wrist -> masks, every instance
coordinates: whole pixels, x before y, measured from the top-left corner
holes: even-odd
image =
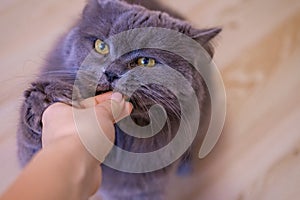
[[[74,187],[74,193],[78,193],[77,195],[82,197],[83,200],[90,196],[96,192],[100,185],[101,177],[101,173],[100,162],[91,155],[85,148],[82,144],[78,136],[75,134],[73,135],[65,136],[61,138],[57,141],[47,146],[44,150],[47,152],[54,151],[52,154],[56,156],[58,162],[62,162],[64,163],[59,170],[62,172],[60,173],[68,174],[66,177],[70,180],[64,180]]]
[[[100,187],[101,177],[101,173],[100,162],[91,155],[86,149],[77,134],[72,136],[68,136],[68,138],[66,138],[66,142],[70,145],[71,144],[70,152],[72,159],[72,164],[74,168],[73,175],[73,179],[72,181],[75,187],[73,188],[80,188],[81,192],[80,193],[81,195],[85,194],[82,197],[82,199],[86,199],[86,197],[90,197],[92,195],[97,192],[98,188]]]

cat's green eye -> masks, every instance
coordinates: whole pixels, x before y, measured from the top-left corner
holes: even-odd
[[[156,65],[156,61],[154,59],[145,57],[141,57],[143,58],[139,58],[137,62],[138,67],[139,66],[146,67],[154,67]]]
[[[95,43],[95,48],[96,52],[100,53],[98,54],[106,55],[110,52],[109,47],[106,43],[99,39],[97,39]]]

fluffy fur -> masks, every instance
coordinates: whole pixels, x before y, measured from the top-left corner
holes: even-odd
[[[97,38],[104,40],[114,35],[131,29],[147,27],[160,27],[177,31],[190,37],[199,42],[209,55],[213,57],[213,49],[210,42],[220,31],[220,29],[211,29],[199,30],[194,28],[185,21],[183,21],[181,16],[160,5],[155,1],[135,1],[89,0],[84,10],[81,18],[62,39],[58,42],[41,71],[40,75],[25,93],[25,99],[21,110],[18,134],[19,159],[22,166],[26,165],[35,153],[41,149],[41,137],[42,131],[41,117],[44,110],[50,105],[56,102],[62,102],[72,105],[72,94],[75,93],[78,99],[87,97],[82,89],[73,87],[77,72],[83,61],[94,48],[94,42]],[[130,100],[135,107],[131,117],[138,125],[145,125],[149,123],[149,117],[147,113],[152,104],[159,103],[164,107],[168,116],[167,123],[158,135],[145,139],[138,139],[123,132],[120,128],[116,125],[116,145],[131,152],[150,152],[159,149],[169,143],[175,135],[180,119],[180,107],[173,93],[159,85],[152,84],[145,86],[134,92]],[[125,94],[132,89],[131,80],[139,81],[141,71],[128,68],[128,64],[143,56],[154,58],[162,63],[170,66],[181,73],[192,85],[197,94],[199,106],[203,109],[206,99],[206,88],[201,77],[189,63],[179,56],[168,52],[155,49],[143,49],[122,56],[105,69],[98,83],[96,95],[111,90],[116,90]],[[158,171],[140,174],[123,173],[103,165],[103,184],[101,189],[106,200],[121,199],[157,200],[165,198],[165,188],[171,168],[179,166],[172,165]],[[181,164],[185,164],[189,155],[188,151],[181,159]],[[155,78],[165,79],[166,73],[155,74]],[[121,84],[117,84],[120,77],[125,77],[128,81]],[[182,91],[184,96],[190,95],[188,91]],[[180,47],[189,52],[188,47]],[[180,85],[176,86],[180,92]],[[169,80],[175,82],[177,80]],[[122,159],[117,157],[114,159]]]

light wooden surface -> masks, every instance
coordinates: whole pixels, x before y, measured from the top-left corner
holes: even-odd
[[[162,2],[177,10],[188,18],[195,26],[206,27],[220,25],[225,29],[216,41],[216,53],[215,60],[220,69],[224,79],[228,98],[228,114],[225,128],[218,144],[212,153],[206,159],[199,161],[199,174],[191,180],[182,180],[181,184],[182,192],[182,199],[190,199],[197,195],[197,199],[218,200],[228,199],[265,200],[290,200],[299,199],[300,189],[300,86],[300,0],[253,0],[249,1],[237,0],[166,0]],[[53,43],[79,15],[85,0],[61,1],[57,0],[47,1],[29,0],[25,1],[17,0],[1,0],[0,5],[0,27],[1,31],[0,46],[0,117],[1,121],[0,138],[0,194],[19,172],[16,160],[16,152],[15,137],[17,116],[22,92],[29,82],[33,80],[38,68],[43,62],[44,57]]]

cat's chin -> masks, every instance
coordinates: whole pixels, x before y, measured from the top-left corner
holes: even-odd
[[[147,111],[142,111],[137,108],[138,109],[134,109],[130,116],[135,123],[140,126],[146,126],[150,124],[150,119],[149,115]]]
[[[153,102],[147,102],[143,101],[143,106],[139,105],[135,99],[136,98],[131,98],[121,92],[120,93],[124,95],[125,100],[131,103],[134,107],[134,108],[131,114],[131,119],[132,117],[133,121],[139,125],[144,126],[148,125],[150,122],[149,114],[148,113],[149,109],[153,104],[154,106]],[[108,92],[117,92],[110,89],[106,90],[102,90],[96,91],[95,96],[104,94]]]

